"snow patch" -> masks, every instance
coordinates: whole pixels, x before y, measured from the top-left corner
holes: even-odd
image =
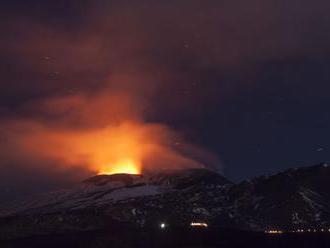
[[[115,201],[126,200],[124,199],[139,197],[148,196],[160,194],[162,193],[159,186],[149,185],[144,185],[142,186],[130,188],[122,188],[115,190],[108,194],[103,197],[102,199],[110,199]]]

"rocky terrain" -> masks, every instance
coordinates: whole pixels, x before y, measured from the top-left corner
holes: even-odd
[[[324,164],[314,166],[288,170],[275,175],[259,177],[236,184],[231,182],[218,173],[204,169],[193,169],[149,175],[129,175],[125,174],[107,175],[99,175],[86,180],[72,189],[54,192],[1,207],[0,230],[0,239],[7,239],[37,235],[43,235],[100,230],[117,226],[133,226],[139,228],[158,228],[160,223],[165,223],[170,227],[188,226],[192,222],[205,222],[214,227],[259,231],[271,229],[294,230],[298,228],[330,228],[330,167]]]

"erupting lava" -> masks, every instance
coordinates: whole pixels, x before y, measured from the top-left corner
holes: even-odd
[[[79,166],[87,166],[89,170],[93,171],[97,174],[113,174],[118,173],[137,174],[141,174],[143,169],[142,164],[156,153],[166,152],[162,145],[162,140],[167,135],[167,131],[161,125],[148,124],[137,122],[125,122],[118,125],[89,130],[72,131],[49,129],[39,125],[30,125],[28,129],[19,139],[20,145],[24,147],[24,150],[39,157],[50,158],[64,161],[64,165]]]
[[[116,163],[101,168],[98,174],[114,174],[118,173],[133,174],[141,174],[141,167],[138,162],[136,162],[131,159],[123,159],[121,160],[120,160]]]
[[[7,139],[13,141],[13,150],[18,151],[37,161],[54,161],[59,168],[69,167],[77,169],[82,168],[96,174],[113,174],[117,173],[140,174],[163,170],[188,168],[205,167],[195,157],[201,153],[198,149],[186,146],[193,151],[194,157],[190,158],[188,149],[181,153],[177,144],[182,147],[183,142],[177,134],[165,125],[144,122],[137,114],[131,113],[133,108],[139,104],[132,104],[128,96],[105,94],[93,98],[73,97],[49,100],[38,105],[41,110],[64,118],[57,124],[32,120],[17,120],[2,126],[6,131]]]

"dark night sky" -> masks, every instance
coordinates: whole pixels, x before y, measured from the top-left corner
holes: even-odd
[[[217,1],[209,0],[172,0],[108,1],[99,0],[83,1],[12,0],[1,2],[0,70],[0,117],[2,123],[23,118],[54,125],[62,122],[59,117],[39,110],[34,103],[41,100],[80,94],[97,94],[105,89],[122,88],[143,100],[144,121],[165,124],[185,135],[186,139],[218,155],[222,161],[224,174],[229,178],[236,181],[265,173],[269,174],[291,167],[310,165],[329,160],[330,154],[330,82],[330,2],[323,0],[312,1],[258,0]],[[9,153],[16,154],[16,159],[8,159],[6,148],[8,141],[6,126],[1,126],[0,137],[1,150],[0,155],[0,197],[5,197],[55,188],[83,178],[89,173],[68,170],[52,172],[56,166],[54,161],[42,161],[42,166],[30,165],[38,162],[19,159],[20,152],[10,149]]]

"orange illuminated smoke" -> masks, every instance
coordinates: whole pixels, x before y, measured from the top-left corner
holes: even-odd
[[[65,170],[67,166],[76,170],[82,169],[97,174],[108,174],[121,173],[138,174],[173,169],[194,168],[205,167],[201,162],[186,155],[193,152],[194,157],[201,155],[210,156],[199,149],[190,145],[186,147],[178,135],[165,125],[143,122],[142,114],[145,106],[135,94],[128,92],[106,91],[101,94],[91,95],[75,95],[66,97],[52,98],[32,104],[31,107],[36,108],[38,113],[44,113],[50,116],[54,116],[56,120],[47,121],[41,118],[42,121],[31,119],[21,119],[10,121],[4,124],[0,123],[1,129],[6,131],[5,136],[12,146],[11,150],[15,150],[15,154],[20,154],[40,164],[51,165]]]
[[[134,122],[127,122],[114,126],[108,126],[103,128],[77,131],[48,130],[40,126],[33,126],[31,131],[21,137],[20,142],[30,153],[38,154],[47,158],[53,158],[64,161],[68,165],[86,166],[91,170],[98,174],[113,174],[118,173],[141,174],[143,160],[150,156],[157,148],[159,142],[156,134],[163,132],[157,125],[150,125]]]
[[[165,126],[156,124],[149,124],[137,121],[127,121],[113,125],[99,126],[91,128],[81,128],[73,129],[48,127],[38,123],[32,122],[22,122],[10,127],[17,132],[11,131],[16,137],[12,137],[24,153],[42,160],[52,160],[65,167],[69,166],[78,169],[82,167],[96,174],[113,174],[117,173],[140,174],[147,172],[167,169],[197,168],[203,166],[197,161],[195,161],[179,153],[168,144],[173,144],[173,140],[177,140],[176,136],[168,129]]]

